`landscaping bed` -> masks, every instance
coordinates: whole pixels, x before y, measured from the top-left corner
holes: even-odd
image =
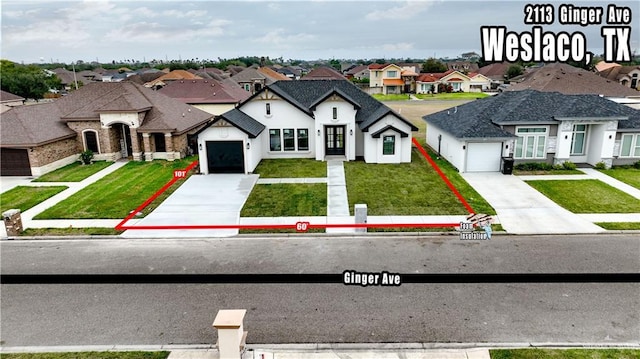
[[[621,191],[598,180],[536,180],[525,182],[564,208],[574,213],[640,213],[640,201],[637,199]]]
[[[42,187],[18,186],[8,191],[0,194],[0,213],[10,209],[20,209],[21,213],[68,188],[67,186],[48,186]]]
[[[23,231],[19,236],[76,236],[99,235],[119,235],[125,231],[119,231],[112,228],[104,228],[100,227],[90,228],[79,228],[69,227],[67,228],[29,228]]]

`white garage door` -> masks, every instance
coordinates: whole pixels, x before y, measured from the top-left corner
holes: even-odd
[[[501,153],[502,143],[468,143],[467,156],[466,172],[496,172],[500,171]]]

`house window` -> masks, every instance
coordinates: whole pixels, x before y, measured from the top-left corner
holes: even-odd
[[[284,145],[284,151],[295,151],[295,133],[294,129],[284,129],[283,131]]]
[[[265,106],[266,115],[268,116],[272,114],[271,113],[270,103],[266,103]]]
[[[155,151],[158,152],[166,152],[166,148],[165,137],[164,133],[154,133],[153,135],[155,146]]]
[[[391,71],[387,71],[387,77],[397,77],[397,71],[393,70],[389,70]]]
[[[634,89],[636,89],[638,82],[638,75],[637,73],[632,75],[631,85],[630,87]]]
[[[452,82],[454,83],[450,83],[452,87],[453,91],[459,91],[461,88],[461,84],[457,82]]]
[[[622,137],[622,144],[620,154],[621,157],[640,157],[640,134],[623,134]]]
[[[249,93],[251,90],[251,85],[249,84],[244,84],[244,90],[248,91]]]
[[[93,151],[91,152],[95,153],[99,153],[99,147],[98,143],[97,132],[93,130],[87,130],[84,132],[84,136],[85,150]]]
[[[271,129],[269,130],[270,140],[270,150],[273,151],[281,151],[281,144],[280,129]]]
[[[333,119],[337,119],[338,111],[337,107],[333,107]]]
[[[395,136],[383,136],[383,155],[394,155],[395,153]]]
[[[516,140],[514,158],[521,159],[543,159],[546,157],[545,148],[547,133],[547,127],[523,127],[517,129],[516,134],[519,138]]]
[[[587,125],[573,125],[571,146],[571,150],[570,155],[585,155],[585,146],[587,129]]]
[[[298,129],[298,150],[300,151],[305,150],[309,150],[308,129]]]

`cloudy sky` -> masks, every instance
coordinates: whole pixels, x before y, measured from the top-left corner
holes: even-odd
[[[69,63],[78,60],[108,62],[126,59],[144,60],[233,58],[240,56],[265,56],[288,59],[349,59],[455,57],[467,51],[481,52],[480,25],[504,25],[511,31],[531,30],[531,26],[524,24],[524,6],[528,3],[521,1],[467,1],[445,0],[397,1],[264,1],[260,0],[244,1],[121,1],[1,0],[1,57],[12,61],[30,63],[57,61]],[[587,37],[588,50],[601,54],[603,45],[600,25],[580,26],[561,25],[557,23],[543,28],[550,31],[582,31]],[[640,15],[640,2],[610,2],[628,6],[633,10],[632,26],[637,26]],[[630,46],[639,53],[639,28],[633,27]],[[609,3],[601,1],[590,1],[574,4],[606,7]],[[541,1],[558,7],[562,2]]]

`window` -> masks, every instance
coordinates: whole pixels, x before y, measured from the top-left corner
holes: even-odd
[[[271,113],[270,103],[266,103],[265,105],[266,105],[265,109],[266,113],[267,116],[272,114]]]
[[[337,109],[338,111],[337,107],[333,107],[333,119],[337,119],[337,111],[338,113]]]
[[[516,132],[518,139],[516,140],[514,158],[523,159],[544,159],[546,156],[545,143],[546,145],[547,127],[531,127],[529,128],[518,128]]]
[[[284,129],[283,131],[284,145],[284,151],[295,151],[295,133],[294,129]]]
[[[622,137],[622,142],[620,154],[621,157],[640,157],[640,134],[624,134]]]
[[[244,84],[244,90],[248,91],[249,93],[251,90],[251,85],[249,84]]]
[[[388,72],[387,70],[387,77],[397,77],[397,71],[393,70],[389,70]]]
[[[637,87],[638,81],[638,74],[633,74],[632,76],[631,85],[630,87],[635,89]]]
[[[95,153],[99,153],[99,149],[97,136],[97,132],[93,130],[89,130],[84,132],[85,148],[87,150],[89,150]]]
[[[394,155],[395,153],[395,136],[383,136],[383,155]]]
[[[165,137],[164,133],[154,133],[153,136],[155,144],[155,152],[166,152],[166,148]]]
[[[583,125],[577,125],[573,125],[571,145],[571,150],[570,155],[585,155],[585,145],[586,139],[587,125],[581,124]]]
[[[273,151],[281,151],[281,144],[280,129],[271,129],[269,130],[270,140],[270,150]]]
[[[298,129],[298,150],[300,151],[305,150],[309,150],[308,131],[308,129]]]

